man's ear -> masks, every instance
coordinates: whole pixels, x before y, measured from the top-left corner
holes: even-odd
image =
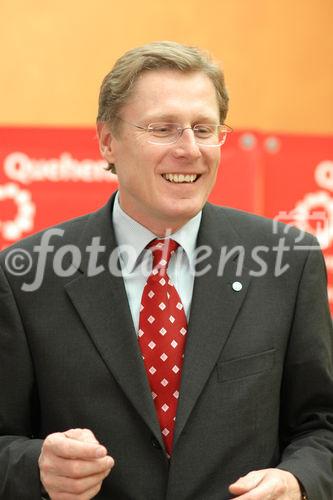
[[[113,145],[114,137],[113,133],[112,133],[110,124],[106,122],[97,122],[97,134],[99,142],[99,146],[100,152],[103,158],[109,163],[115,163],[115,157],[113,149]]]

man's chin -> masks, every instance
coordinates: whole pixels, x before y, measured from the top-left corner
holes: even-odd
[[[167,211],[165,211],[164,218],[165,221],[170,223],[170,225],[183,225],[189,220],[196,216],[202,208],[203,204],[195,203],[177,203]]]

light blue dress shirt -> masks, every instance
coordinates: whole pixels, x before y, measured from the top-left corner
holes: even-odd
[[[140,305],[143,289],[152,268],[152,254],[150,250],[145,249],[148,243],[157,236],[125,213],[119,205],[119,193],[117,193],[114,204],[112,218],[117,241],[121,267],[129,305],[135,329],[138,333]],[[168,274],[179,294],[188,320],[190,312],[194,280],[194,265],[196,241],[201,220],[202,212],[199,213],[178,230],[168,236],[176,241],[180,245],[171,258],[168,268]]]

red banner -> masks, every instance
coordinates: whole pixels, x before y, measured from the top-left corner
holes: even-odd
[[[106,163],[101,159],[95,132],[93,128],[0,128],[0,220],[0,248],[7,246],[13,241],[61,221],[95,210],[103,204],[117,187],[117,177],[105,171]],[[210,199],[216,203],[233,205],[248,210],[259,209],[257,200],[255,183],[258,178],[258,162],[256,150],[250,151],[240,146],[239,134],[235,133],[223,150],[222,164],[218,176],[218,181]],[[237,177],[241,182],[235,183]]]

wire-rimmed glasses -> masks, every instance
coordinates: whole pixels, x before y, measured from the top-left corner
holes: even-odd
[[[195,142],[198,146],[211,147],[218,147],[224,144],[228,133],[230,133],[234,130],[226,124],[197,124],[191,127],[182,127],[182,125],[177,123],[159,122],[149,124],[145,127],[127,121],[117,116],[118,119],[147,133],[147,142],[151,144],[162,145],[170,145],[176,143],[180,138],[185,130],[192,130],[194,136]]]

